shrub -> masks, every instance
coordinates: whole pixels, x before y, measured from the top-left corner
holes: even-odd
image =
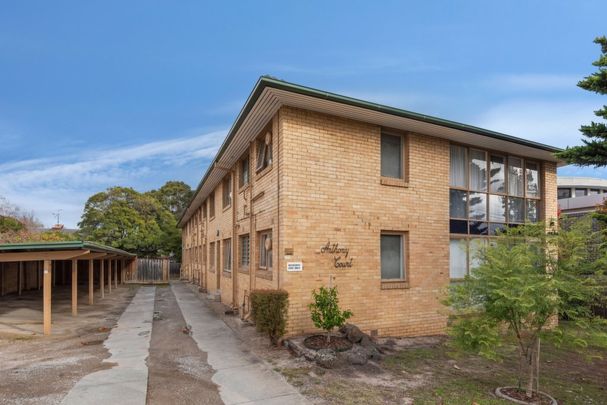
[[[338,304],[338,294],[336,286],[331,288],[320,287],[319,291],[313,290],[312,294],[315,302],[308,305],[311,312],[311,318],[314,324],[317,328],[324,329],[327,333],[327,343],[330,343],[330,334],[334,327],[341,327],[353,314],[350,310],[341,311]]]
[[[251,302],[252,316],[258,331],[263,333],[267,333],[272,343],[276,345],[285,332],[288,302],[288,293],[283,290],[256,290],[251,293]]]

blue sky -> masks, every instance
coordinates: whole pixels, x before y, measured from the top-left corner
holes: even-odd
[[[62,209],[62,222],[74,228],[87,197],[112,185],[128,185],[142,191],[158,187],[170,179],[180,179],[195,187],[258,77],[264,73],[289,81],[475,125],[558,146],[574,145],[580,143],[579,125],[590,121],[605,99],[576,88],[577,81],[594,70],[590,63],[599,57],[599,49],[591,40],[604,33],[604,1],[391,1],[375,2],[350,0],[289,2],[118,1],[86,2],[43,1],[3,2],[0,6],[0,195],[38,216],[47,226],[55,222],[52,213]],[[607,177],[607,170],[561,168],[560,174]]]

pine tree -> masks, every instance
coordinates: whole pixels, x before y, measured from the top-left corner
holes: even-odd
[[[590,124],[581,126],[580,130],[586,139],[582,139],[583,145],[566,148],[564,151],[557,153],[557,157],[567,161],[569,163],[581,166],[591,166],[602,167],[607,166],[607,125],[603,122],[591,122]],[[600,45],[602,54],[597,61],[593,62],[593,65],[598,67],[598,71],[593,73],[582,80],[578,82],[578,86],[586,90],[594,92],[601,95],[607,94],[607,38],[604,36],[595,38],[594,42]],[[604,105],[602,108],[594,112],[597,117],[607,120],[607,105]]]

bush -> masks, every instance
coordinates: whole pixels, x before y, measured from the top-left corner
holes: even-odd
[[[267,333],[272,343],[276,345],[285,332],[288,302],[288,293],[283,290],[256,290],[251,293],[251,302],[252,316],[258,331],[263,333]]]
[[[347,320],[353,315],[351,311],[347,310],[342,312],[339,307],[338,303],[337,288],[335,287],[330,288],[320,287],[319,291],[313,290],[312,294],[315,302],[308,305],[311,312],[311,318],[314,324],[317,328],[324,329],[327,333],[327,343],[330,343],[330,334],[334,327],[340,327],[344,325]]]

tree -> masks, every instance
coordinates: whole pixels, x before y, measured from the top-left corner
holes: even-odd
[[[587,139],[582,139],[583,145],[579,146],[569,147],[564,151],[557,153],[557,157],[565,160],[569,163],[581,166],[596,166],[600,167],[607,166],[607,125],[603,122],[598,123],[592,122],[588,125],[584,125],[579,129]],[[607,38],[604,36],[595,38],[594,42],[600,45],[602,54],[592,65],[598,67],[598,71],[593,73],[582,80],[578,82],[578,86],[586,90],[594,92],[601,95],[607,94]],[[594,112],[597,117],[607,120],[607,105],[604,104],[602,108]]]
[[[175,218],[169,210],[164,207],[154,198],[149,195],[140,193],[131,188],[121,187],[112,187],[103,192],[98,193],[90,197],[86,202],[82,219],[79,225],[81,234],[85,239],[98,242],[145,256],[172,255],[179,255],[179,249],[181,244],[180,237]]]
[[[524,380],[526,396],[530,398],[534,390],[535,373],[539,358],[538,346],[540,337],[545,336],[561,339],[572,330],[554,322],[564,318],[576,325],[575,331],[591,331],[602,322],[594,317],[590,308],[601,293],[600,279],[603,274],[605,252],[601,252],[602,256],[597,262],[591,254],[594,240],[589,218],[572,222],[567,228],[555,233],[547,230],[544,224],[529,224],[507,230],[495,238],[479,255],[480,265],[460,283],[450,285],[447,303],[452,307],[454,318],[450,331],[455,347],[473,351],[488,358],[497,360],[501,357],[498,348],[511,338],[517,343],[519,358],[518,385],[521,390]],[[581,334],[571,341],[581,346],[587,344]]]
[[[315,326],[326,331],[327,333],[327,344],[330,343],[332,328],[343,326],[346,321],[353,315],[351,311],[347,310],[342,312],[339,307],[337,287],[327,288],[323,287],[320,287],[319,291],[313,290],[312,294],[314,299],[313,303],[309,304],[309,308],[311,312],[311,318]]]
[[[191,187],[182,181],[168,181],[159,189],[150,191],[147,193],[157,200],[174,215],[177,220],[179,220],[184,211],[187,207],[192,197],[193,193]]]

